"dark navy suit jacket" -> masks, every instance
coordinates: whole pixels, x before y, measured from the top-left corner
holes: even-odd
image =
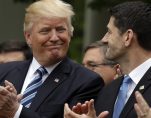
[[[67,58],[65,58],[52,72],[45,81],[39,89],[29,109],[23,107],[20,117],[21,118],[61,118],[63,117],[63,113],[64,103],[68,103],[71,106],[75,105],[78,102],[83,102],[92,98],[94,98],[95,99],[98,93],[102,87],[103,87],[104,83],[100,76],[76,63]],[[0,64],[0,84],[2,85],[5,79],[11,82],[12,82],[17,90],[18,93],[20,93],[31,61],[25,61],[23,62],[12,62],[4,64]],[[57,78],[58,82],[55,81]]]
[[[97,110],[97,115],[103,111],[109,111],[109,116],[106,118],[112,118],[114,107],[115,102],[117,97],[120,86],[122,83],[124,77],[123,76],[114,81],[110,84],[102,89],[103,90],[99,93],[96,103],[95,101],[96,112]],[[139,91],[144,97],[150,106],[151,106],[151,68],[150,68],[141,79],[140,81],[135,88],[129,99],[124,107],[122,112],[121,113],[120,118],[137,118],[137,116],[134,107],[134,103],[136,103],[135,96],[135,91]],[[139,89],[143,87],[141,86],[145,87],[143,89]]]

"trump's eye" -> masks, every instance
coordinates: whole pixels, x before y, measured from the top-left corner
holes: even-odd
[[[66,28],[61,26],[62,27],[57,27],[56,30],[57,32],[62,33],[66,31],[67,29]]]

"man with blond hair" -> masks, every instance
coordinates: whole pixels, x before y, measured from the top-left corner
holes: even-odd
[[[0,118],[63,118],[63,107],[66,102],[72,107],[74,105],[78,102],[82,102],[96,97],[98,92],[104,84],[102,79],[100,79],[100,76],[74,62],[67,57],[67,53],[69,45],[73,32],[73,28],[71,23],[71,19],[74,14],[71,5],[67,4],[60,0],[42,0],[34,3],[29,6],[26,10],[25,20],[24,25],[24,33],[27,43],[31,49],[33,54],[33,59],[28,61],[18,62],[13,62],[5,64],[0,65],[0,84],[5,86],[0,86]]]

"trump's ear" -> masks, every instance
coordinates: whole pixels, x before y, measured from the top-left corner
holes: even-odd
[[[26,41],[29,47],[31,47],[32,43],[31,42],[31,33],[26,31],[25,30],[24,34]]]
[[[73,37],[74,27],[73,26],[71,27],[70,36]]]

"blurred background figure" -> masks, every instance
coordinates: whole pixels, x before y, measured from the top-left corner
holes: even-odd
[[[0,43],[0,63],[4,63],[14,61],[20,61],[27,60],[31,58],[32,58],[32,54],[31,51],[26,42],[21,41],[17,40],[10,40],[8,41],[4,41]]]
[[[113,61],[108,60],[106,59],[104,54],[106,47],[107,46],[99,41],[98,41],[96,42],[95,42],[89,45],[85,48],[84,53],[82,64],[87,68],[99,74],[103,79],[105,83],[106,84],[110,83],[113,80],[118,77],[119,73],[120,75],[119,68],[119,64]]]

